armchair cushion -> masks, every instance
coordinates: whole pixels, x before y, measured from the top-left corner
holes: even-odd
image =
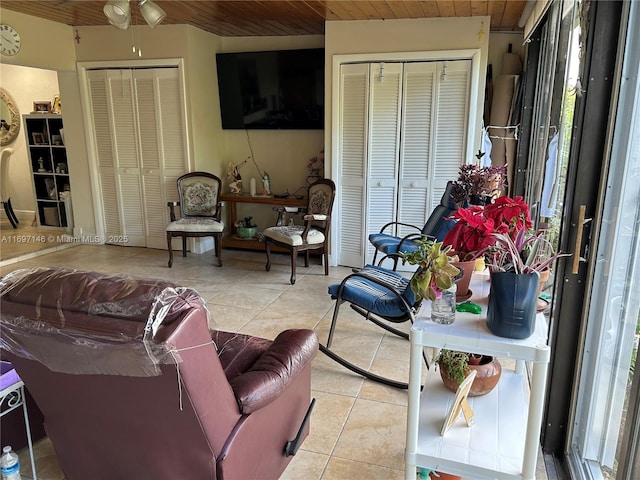
[[[305,226],[280,226],[267,228],[263,233],[266,236],[278,242],[279,242],[294,246],[299,246],[305,244],[321,244],[325,241],[325,236],[321,231],[311,228],[307,235],[306,242],[303,241],[302,234],[304,231]]]
[[[398,248],[403,239],[389,234],[381,233],[369,234],[369,241],[374,245],[376,249],[388,255],[398,253]],[[418,246],[412,240],[405,240],[402,245],[402,252],[412,252],[418,250]]]
[[[287,330],[279,334],[273,342],[265,341],[269,346],[261,352],[254,363],[246,371],[235,376],[229,380],[242,414],[249,414],[265,406],[279,397],[282,393],[308,365],[318,350],[318,340],[316,334],[310,330],[300,329],[296,330]],[[260,342],[243,342],[241,335],[239,340],[246,346],[236,350],[233,355],[233,369],[228,363],[224,368],[227,375],[237,373],[236,369],[242,366],[234,360],[241,358],[255,358]]]
[[[216,219],[205,217],[196,217],[194,218],[182,218],[172,222],[165,228],[167,232],[179,231],[180,232],[224,232],[224,223],[214,220]]]
[[[337,298],[342,284],[345,284],[342,293],[342,299],[385,317],[403,317],[407,315],[407,310],[397,296],[391,289],[398,291],[409,306],[414,306],[415,298],[412,290],[409,285],[410,280],[399,273],[380,267],[372,265],[367,265],[357,273],[349,276],[341,283],[330,285],[328,291],[332,298]],[[384,283],[386,287],[382,285],[376,282]]]

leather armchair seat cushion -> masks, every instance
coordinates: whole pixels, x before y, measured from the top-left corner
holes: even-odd
[[[212,337],[217,346],[221,363],[231,386],[242,414],[249,414],[263,407],[279,397],[282,393],[308,365],[318,350],[318,338],[312,330],[302,329],[292,329],[281,332],[273,341],[244,335],[217,331],[213,333]]]

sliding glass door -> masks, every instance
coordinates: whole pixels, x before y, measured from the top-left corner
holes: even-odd
[[[634,376],[640,327],[640,179],[640,2],[631,2],[628,18],[624,11],[622,25],[627,27],[624,55],[619,58],[619,91],[611,134],[611,151],[603,196],[598,245],[591,268],[593,279],[585,325],[582,364],[578,380],[568,456],[572,478],[601,479],[640,479],[638,467],[638,436],[640,432],[638,417],[638,374]]]

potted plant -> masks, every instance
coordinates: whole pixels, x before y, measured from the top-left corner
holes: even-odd
[[[491,282],[487,314],[487,325],[492,332],[500,336],[521,339],[528,338],[534,331],[540,285],[540,274],[549,270],[556,258],[568,255],[556,252],[545,236],[545,231],[534,231],[528,228],[522,228],[510,234],[496,232],[491,235],[494,242],[479,253],[484,254],[491,272]]]
[[[410,285],[417,299],[431,299],[431,319],[436,322],[445,324],[452,323],[455,318],[455,305],[456,301],[454,283],[461,271],[451,263],[451,258],[448,254],[451,248],[428,238],[424,237],[415,241],[418,250],[410,252],[404,252],[402,256],[403,262],[418,266],[418,270],[411,279]]]
[[[505,189],[507,182],[506,177],[507,165],[482,167],[471,164],[465,164],[460,167],[458,179],[454,183],[452,196],[455,202],[463,206],[474,205],[484,205],[490,202]]]
[[[459,386],[469,374],[472,370],[476,370],[476,377],[473,382],[468,396],[480,396],[489,393],[497,384],[501,375],[501,364],[494,357],[485,355],[473,354],[458,351],[442,349],[435,359],[436,364],[438,365],[441,377],[446,388],[456,393]]]
[[[449,246],[444,246],[442,242],[436,242],[427,238],[422,238],[415,241],[418,250],[410,252],[403,252],[402,257],[403,261],[412,265],[417,265],[420,270],[417,274],[412,277],[411,286],[415,294],[420,298],[425,298],[433,301],[440,297],[443,291],[449,290],[452,286],[455,278],[460,272],[457,268],[451,265],[451,258],[447,255],[452,248]]]
[[[461,261],[472,260],[481,256],[492,245],[497,241],[493,234],[506,234],[513,238],[519,230],[531,228],[532,223],[528,206],[521,196],[514,198],[503,196],[497,198],[491,203],[484,206],[471,206],[467,208],[460,208],[449,217],[457,222],[442,240],[444,244],[452,247],[453,252],[458,255]]]
[[[523,228],[530,228],[532,224],[528,206],[521,197],[512,198],[503,196],[497,198],[491,203],[484,206],[471,206],[467,208],[461,208],[454,212],[450,218],[455,220],[455,224],[443,239],[443,243],[452,247],[452,251],[458,256],[458,261],[455,265],[466,273],[458,284],[459,301],[463,300],[471,278],[472,268],[470,262],[474,262],[478,259],[483,259],[483,255],[496,240],[493,234],[500,233],[511,235]],[[466,292],[469,297],[471,292]]]
[[[257,233],[257,226],[251,222],[252,217],[244,217],[244,219],[237,222],[236,223],[237,232],[240,237],[246,239],[250,239],[255,237]]]

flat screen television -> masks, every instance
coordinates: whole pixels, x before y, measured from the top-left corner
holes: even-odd
[[[220,53],[216,55],[217,70],[222,122],[222,129],[324,129],[324,49],[312,49],[231,53]]]

